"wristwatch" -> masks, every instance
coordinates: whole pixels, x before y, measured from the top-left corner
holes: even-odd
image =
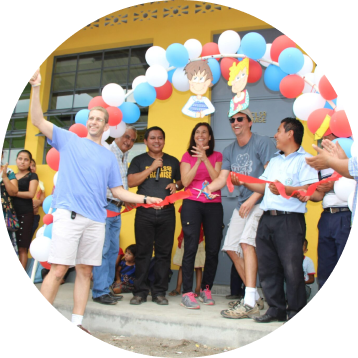
[[[144,204],[146,204],[147,200],[147,195],[145,195],[143,199]]]

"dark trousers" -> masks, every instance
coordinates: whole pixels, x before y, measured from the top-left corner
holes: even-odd
[[[40,215],[34,215],[34,219],[32,231],[32,238],[39,225],[40,217]]]
[[[160,296],[165,296],[168,287],[171,259],[171,254],[173,245],[175,228],[175,213],[174,206],[170,205],[161,210],[156,210],[152,208],[138,208],[136,212],[135,223],[135,234],[137,249],[137,253],[135,259],[136,268],[135,275],[136,279],[134,283],[134,295],[146,298],[149,292],[148,280],[147,279],[154,246],[155,255],[154,276],[154,282],[151,294],[153,298]]]
[[[230,294],[234,296],[240,296],[240,295],[244,296],[245,294],[245,286],[239,274],[238,273],[234,264],[232,264],[230,276]]]
[[[267,313],[274,317],[281,318],[286,318],[286,313],[289,319],[301,310],[307,303],[303,270],[303,243],[305,238],[306,228],[304,214],[298,213],[274,216],[267,215],[264,213],[259,222],[256,239],[256,248],[258,263],[258,272],[265,298],[269,306]],[[284,289],[284,281],[286,282],[287,302],[287,309]]]
[[[204,203],[191,200],[183,200],[181,215],[181,219],[184,236],[184,253],[182,263],[183,287],[183,293],[193,292],[193,275],[195,258],[199,243],[200,229],[202,223],[205,239],[205,251],[206,255],[202,283],[200,288],[204,289],[208,286],[211,290],[216,273],[218,262],[218,256],[222,239],[223,217],[223,208],[221,203]]]

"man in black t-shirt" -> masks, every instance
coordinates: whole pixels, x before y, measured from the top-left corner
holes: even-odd
[[[141,207],[137,208],[135,220],[135,234],[137,247],[135,280],[134,285],[134,296],[129,303],[138,305],[146,301],[149,290],[147,278],[154,245],[156,263],[154,269],[155,281],[151,293],[153,301],[160,305],[167,305],[168,301],[165,297],[168,286],[168,282],[175,227],[175,215],[174,204],[162,207],[146,208]],[[128,171],[128,187],[138,187],[137,193],[145,195],[151,194],[163,199],[167,196],[183,188],[181,183],[179,161],[174,157],[162,152],[165,142],[165,133],[160,127],[152,127],[147,129],[144,138],[144,142],[147,146],[148,152],[133,158]]]

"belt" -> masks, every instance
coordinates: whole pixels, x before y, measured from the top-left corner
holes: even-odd
[[[121,200],[120,202],[110,199],[107,198],[107,202],[110,203],[114,204],[115,206],[120,207],[124,204],[123,203]]]
[[[267,210],[269,211],[264,211],[263,215],[277,216],[278,215],[295,214],[300,214],[296,212],[281,211],[277,210]]]
[[[333,214],[333,213],[342,212],[350,211],[351,210],[347,207],[332,207],[328,208],[324,208],[323,212],[329,212]]]

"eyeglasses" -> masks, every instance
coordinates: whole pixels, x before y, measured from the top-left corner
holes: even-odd
[[[100,122],[100,123],[104,121],[104,119],[99,117],[92,117],[92,116],[88,118],[88,121],[93,121]]]
[[[233,118],[229,118],[230,123],[234,123],[235,121],[236,119],[238,123],[239,121],[239,123],[243,121],[245,117],[239,117],[235,118],[231,117]]]

